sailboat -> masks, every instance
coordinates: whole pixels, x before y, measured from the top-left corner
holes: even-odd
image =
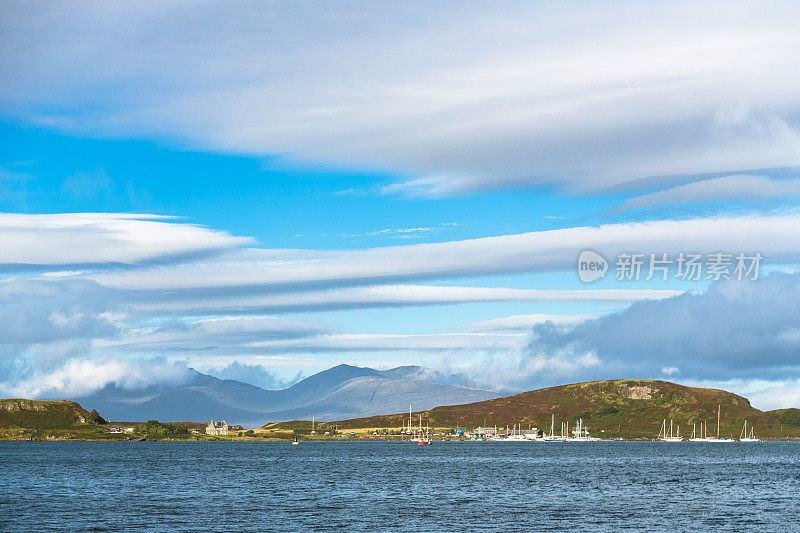
[[[502,440],[507,441],[523,441],[527,438],[522,434],[521,425],[514,424],[512,432],[511,430],[510,434],[507,426],[506,435]]]
[[[761,442],[761,439],[755,438],[754,433],[752,426],[751,425],[749,436],[747,430],[747,420],[745,420],[744,425],[742,432],[740,436],[739,442]]]
[[[666,428],[666,419],[664,419],[662,424],[662,428],[659,434],[658,440],[664,442],[681,442],[684,440],[680,437],[679,426],[677,435],[673,435],[673,421],[671,418],[670,423],[669,436],[667,435]]]
[[[701,421],[700,426],[700,435],[697,435],[695,431],[695,425],[693,422],[693,429],[692,438],[689,439],[690,442],[707,442],[707,424],[705,421]]]
[[[596,437],[590,437],[588,434],[588,429],[584,428],[581,417],[576,424],[576,429],[572,432],[574,436],[566,439],[567,442],[582,442],[599,441],[603,439]]]
[[[544,436],[541,440],[548,442],[565,442],[563,423],[562,421],[561,433],[560,437],[555,435],[554,430],[554,414],[551,414],[551,426],[549,435]]]
[[[419,416],[419,430],[420,436],[416,441],[418,445],[431,445],[432,441],[429,436],[429,431],[424,435],[421,424],[421,413]]]
[[[721,411],[721,407],[722,406],[718,405],[717,428],[715,437],[706,437],[704,441],[705,442],[720,443],[737,442],[730,438],[724,437],[720,437],[720,427]]]

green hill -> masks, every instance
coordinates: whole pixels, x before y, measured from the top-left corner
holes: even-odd
[[[496,399],[460,405],[444,406],[412,414],[413,424],[417,425],[421,414],[423,425],[441,428],[492,426],[505,427],[520,423],[524,429],[532,426],[549,431],[552,415],[556,419],[555,426],[557,431],[563,421],[569,421],[571,428],[580,417],[594,436],[637,438],[655,438],[664,419],[673,419],[675,425],[680,425],[682,436],[690,437],[693,423],[697,425],[706,421],[709,435],[716,433],[717,407],[721,406],[721,436],[738,437],[745,419],[754,428],[757,436],[764,438],[800,438],[800,410],[794,409],[764,412],[752,407],[748,399],[722,390],[684,386],[670,382],[634,379],[619,379],[570,384],[531,391]],[[392,415],[368,417],[318,424],[319,430],[334,426],[340,429],[363,428],[397,428],[408,423],[408,412]],[[291,423],[280,424],[291,428]]]
[[[70,401],[45,401],[22,399],[0,399],[0,439],[7,439],[18,440],[65,437],[76,438],[96,438],[97,434],[107,435],[107,431],[101,427],[106,423],[94,410],[90,412],[85,409],[78,403]]]
[[[65,429],[92,423],[94,417],[78,403],[70,401],[44,401],[21,399],[1,399],[0,404],[0,427],[5,428],[13,427],[43,429]]]
[[[794,428],[796,429],[800,429],[800,409],[794,408],[788,408],[786,409],[782,409],[767,411],[766,414],[775,417],[778,423],[782,426],[790,430]]]

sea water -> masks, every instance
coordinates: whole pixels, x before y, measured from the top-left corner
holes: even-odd
[[[304,442],[296,447],[287,442],[164,442],[0,443],[0,530],[7,531],[191,531],[296,531],[319,530],[368,531],[544,530],[579,529],[791,531],[800,528],[800,443],[781,442],[742,444],[611,442],[578,443],[436,442],[430,447],[407,442]]]

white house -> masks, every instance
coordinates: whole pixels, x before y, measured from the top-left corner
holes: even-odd
[[[228,435],[228,426],[224,419],[222,422],[216,422],[212,420],[207,426],[205,431],[207,435]]]

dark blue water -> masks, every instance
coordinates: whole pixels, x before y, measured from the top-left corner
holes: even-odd
[[[382,530],[433,531],[470,529],[517,530],[579,528],[583,529],[797,531],[800,512],[800,443],[723,444],[605,443],[523,443],[459,442],[419,446],[406,442],[305,442],[296,447],[287,443],[187,442],[99,443],[0,443],[0,529],[10,531],[106,531],[129,530],[176,531],[201,530],[231,531]]]

